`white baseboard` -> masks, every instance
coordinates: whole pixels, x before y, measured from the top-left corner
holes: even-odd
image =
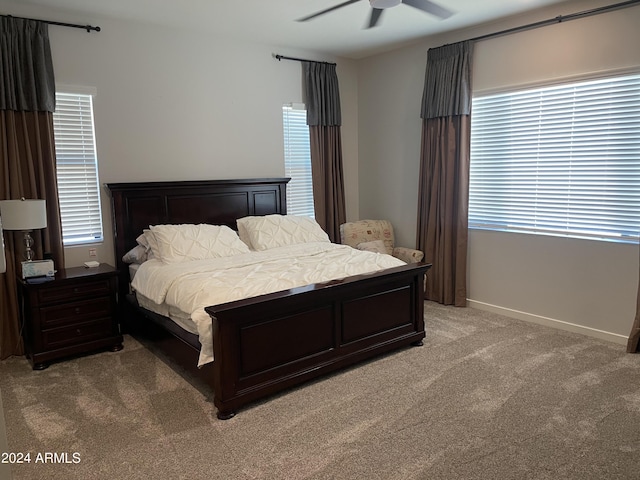
[[[578,333],[619,344],[623,345],[627,344],[628,338],[622,335],[571,323],[551,318],[511,309],[490,304],[469,299],[466,300],[469,307],[487,311],[503,315],[508,317],[530,322],[563,330]]]

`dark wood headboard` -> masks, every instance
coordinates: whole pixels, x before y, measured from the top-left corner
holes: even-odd
[[[122,262],[123,255],[136,245],[136,239],[149,225],[168,224],[195,224],[204,223],[228,226],[237,230],[236,219],[251,215],[286,214],[286,185],[290,178],[266,178],[257,179],[193,181],[143,182],[129,183],[110,183],[106,185],[111,195],[114,235],[115,261],[120,273],[120,292],[126,292],[128,288],[128,266]]]

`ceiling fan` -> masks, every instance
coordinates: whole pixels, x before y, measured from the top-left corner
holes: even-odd
[[[366,28],[371,28],[377,25],[384,10],[401,4],[402,3],[410,6],[422,11],[440,18],[445,19],[453,15],[453,12],[445,8],[430,0],[369,0],[372,10],[369,22]],[[301,22],[307,21],[327,13],[357,2],[361,0],[347,0],[347,1],[297,20]]]

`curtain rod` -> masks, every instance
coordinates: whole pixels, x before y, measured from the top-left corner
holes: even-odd
[[[336,63],[321,61],[310,60],[293,57],[284,56],[279,54],[273,54],[273,57],[280,61],[284,59],[285,60],[290,60],[304,62],[318,63],[323,64],[332,65],[336,66]]]
[[[32,18],[18,17],[10,15],[0,15],[0,17],[14,18],[24,20],[38,21],[52,25],[63,26],[67,27],[85,29],[89,33],[92,31],[100,32],[101,28],[98,26],[85,25],[66,23],[53,21],[34,19]]]
[[[586,17],[632,6],[632,5],[640,3],[640,0],[629,0],[627,1],[593,9],[566,15],[561,15],[554,18],[541,21],[492,33],[468,39],[467,41],[472,42],[483,40],[518,32],[524,31],[554,24]]]

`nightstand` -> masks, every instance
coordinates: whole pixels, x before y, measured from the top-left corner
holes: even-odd
[[[29,283],[25,280],[19,279],[18,286],[21,309],[22,331],[26,354],[34,370],[40,370],[48,367],[50,361],[57,360],[68,356],[105,349],[116,351],[121,350],[123,341],[117,314],[117,270],[105,263],[96,268],[76,267],[58,270],[54,279],[41,283]]]

